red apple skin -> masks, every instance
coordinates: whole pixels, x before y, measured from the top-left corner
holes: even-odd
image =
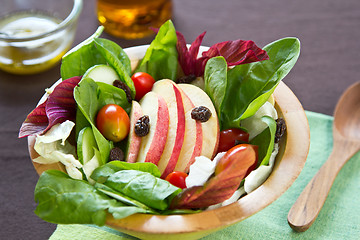
[[[195,107],[193,103],[190,99],[184,92],[183,90],[177,87],[179,90],[182,96],[183,103],[185,115],[185,129],[184,142],[180,152],[179,158],[176,165],[174,171],[186,172],[185,173],[189,172],[189,168],[195,161],[195,157],[200,156],[202,148],[203,139],[203,135],[201,122],[192,119],[191,114],[192,109]],[[177,86],[175,83],[174,82],[174,86]]]
[[[196,86],[189,84],[182,83],[177,85],[190,99],[193,103],[195,107],[200,106],[205,106],[211,110],[212,114],[211,118],[207,122],[201,123],[202,129],[202,147],[200,155],[207,157],[211,159],[216,155],[218,147],[220,131],[219,122],[216,112],[215,108],[211,100],[207,94],[203,90]]]
[[[181,149],[183,145],[185,130],[185,116],[182,98],[181,93],[177,87],[173,86],[174,91],[176,99],[177,107],[178,112],[177,113],[178,121],[177,119],[178,124],[177,125],[175,142],[171,156],[165,169],[161,176],[161,178],[165,179],[167,175],[174,171],[176,165],[180,154]]]
[[[153,163],[157,165],[163,152],[165,147],[168,129],[169,115],[168,109],[167,109],[165,100],[160,96],[158,102],[159,100],[158,122],[163,122],[168,124],[165,124],[157,123],[155,131],[157,133],[154,137],[147,155],[145,161],[145,162],[149,162]]]
[[[250,168],[257,164],[257,147],[253,145],[249,144],[240,144],[235,146],[226,152],[226,153],[219,161],[215,169],[215,176],[219,174],[231,165],[233,161],[240,159],[244,162],[243,166],[246,171],[245,177],[249,172],[248,172]]]
[[[165,146],[167,138],[169,127],[169,112],[164,98],[157,94],[153,92],[149,92],[141,99],[140,104],[141,108],[144,115],[148,115],[150,119],[150,131],[146,136],[142,137],[140,147],[137,158],[137,162],[149,162],[153,163],[157,165],[163,153]]]
[[[183,104],[182,96],[180,91],[173,81],[168,79],[164,79],[156,82],[153,86],[152,92],[154,92],[160,95],[165,99],[167,106],[169,110],[169,127],[168,136],[166,142],[165,148],[157,165],[161,173],[162,173],[161,178],[165,179],[167,175],[174,171],[179,158],[180,152],[182,148],[184,142],[185,130],[185,112]]]
[[[142,109],[139,103],[135,101],[132,101],[132,107],[130,115],[130,129],[128,139],[127,148],[127,152],[126,161],[132,163],[136,162],[137,157],[140,149],[141,139],[142,141],[141,137],[137,136],[135,133],[135,125],[138,119],[142,117],[143,115]]]

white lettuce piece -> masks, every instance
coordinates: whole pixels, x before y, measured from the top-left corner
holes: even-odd
[[[69,136],[70,135],[72,130],[75,125],[75,123],[71,121],[67,120],[66,121],[60,124],[55,125],[48,131],[43,135],[37,136],[36,138],[36,142],[35,144],[40,142],[43,143],[51,143],[60,140],[62,145],[65,145],[65,141]]]
[[[200,156],[195,158],[195,162],[190,166],[188,177],[185,178],[187,188],[189,188],[193,186],[203,186],[210,176],[215,172],[215,168],[219,160],[224,156],[226,152],[221,152],[223,153],[219,153],[215,156],[214,160],[210,160],[210,159],[204,156]]]
[[[272,171],[274,164],[277,153],[278,155],[279,145],[275,143],[274,148],[274,149],[269,160],[269,165],[262,165],[258,167],[258,168],[254,170],[245,178],[244,187],[246,193],[250,193],[251,192],[257,188],[262,184],[265,182],[265,181],[269,176]]]
[[[72,165],[68,166],[65,166],[65,168],[69,176],[74,179],[82,180],[83,178],[83,176],[80,170]]]
[[[54,125],[52,128],[43,135],[36,137],[34,148],[35,150],[40,156],[34,159],[33,161],[42,164],[50,164],[60,162],[64,165],[69,175],[70,176],[77,179],[82,179],[82,173],[77,169],[82,167],[82,164],[75,158],[76,154],[76,148],[66,141],[75,125],[76,124],[68,120],[62,123]]]
[[[248,131],[249,135],[249,140],[253,139],[253,138],[259,134],[269,126],[264,122],[260,119],[264,116],[268,116],[274,118],[272,119],[277,119],[278,117],[277,112],[273,105],[269,102],[265,102],[265,104],[260,107],[256,113],[252,116],[241,121],[241,126],[245,128]]]

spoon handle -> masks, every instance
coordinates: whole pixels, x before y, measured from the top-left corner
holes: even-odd
[[[344,141],[334,145],[333,151],[325,163],[311,180],[300,195],[295,203],[290,210],[288,216],[288,222],[291,228],[299,232],[304,232],[312,225],[319,213],[325,201],[333,183],[338,173],[342,167],[358,150],[359,143],[353,144],[350,142]]]

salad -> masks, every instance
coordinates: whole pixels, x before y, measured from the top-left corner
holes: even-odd
[[[32,160],[41,164],[62,163],[65,171],[49,170],[42,173],[35,188],[36,214],[46,221],[62,224],[71,223],[104,225],[107,214],[111,214],[116,220],[137,213],[160,214],[187,214],[227,205],[252,191],[264,182],[271,172],[279,146],[279,141],[285,130],[286,123],[277,116],[272,95],[277,85],[289,72],[296,62],[300,52],[300,41],[296,38],[286,38],[275,41],[261,49],[252,41],[237,40],[218,43],[198,54],[205,31],[189,46],[181,33],[176,31],[170,19],[158,29],[156,37],[148,47],[143,58],[138,62],[132,62],[126,51],[112,41],[100,37],[103,30],[101,26],[94,34],[64,55],[61,66],[61,79],[48,89],[36,108],[29,114],[20,129],[19,137],[35,136],[34,150],[40,155]]]

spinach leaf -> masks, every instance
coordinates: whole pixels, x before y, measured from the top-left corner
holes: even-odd
[[[259,162],[258,160],[259,165],[268,165],[270,157],[274,148],[275,135],[277,126],[276,121],[272,118],[268,116],[264,116],[261,118],[263,122],[265,122],[268,126],[265,130],[250,141],[250,144],[257,145],[258,147],[258,156]]]
[[[147,213],[151,213],[154,214],[159,213],[154,210],[150,208],[144,204],[123,194],[119,192],[114,190],[111,188],[99,183],[96,183],[95,186],[96,189],[101,192],[127,205],[131,206],[135,206],[143,209],[147,211]]]
[[[44,220],[49,222],[61,224],[95,224],[101,226],[105,224],[106,216],[108,210],[116,218],[123,218],[135,213],[146,211],[137,207],[126,206],[120,202],[110,198],[104,194],[98,191],[91,185],[85,181],[72,179],[66,174],[60,171],[54,170],[48,170],[41,175],[35,188],[35,200],[38,204],[35,213]]]
[[[85,73],[87,69],[97,64],[106,64],[106,60],[99,52],[96,48],[94,44],[94,39],[98,38],[102,33],[104,28],[101,25],[94,34],[87,39],[82,42],[69,51],[62,57],[61,70],[61,76],[63,80],[76,76],[81,76]]]
[[[136,170],[122,170],[110,175],[104,184],[114,190],[119,192],[144,204],[154,209],[163,210],[167,209],[173,197],[174,197],[181,192],[181,189],[174,186],[167,181],[154,176],[148,172],[144,172]]]
[[[135,88],[133,82],[130,77],[131,71],[131,66],[130,59],[120,46],[113,42],[107,39],[98,38],[93,40],[96,47],[99,52],[104,58],[110,66],[112,66],[119,76],[121,81],[125,83],[129,87],[131,91],[131,95],[134,99],[135,95]]]
[[[176,31],[172,22],[169,20],[161,26],[155,38],[150,45],[146,52],[145,56],[141,61],[135,72],[146,72],[152,76],[156,80],[166,79],[170,79],[174,80],[176,79],[178,63],[178,55],[176,47],[177,40]]]
[[[123,90],[107,84],[99,82],[95,82],[89,78],[83,78],[79,84],[74,90],[74,97],[79,109],[77,115],[80,118],[76,120],[76,124],[78,124],[84,127],[86,126],[85,119],[89,122],[88,123],[92,128],[95,139],[100,152],[102,165],[108,161],[110,151],[113,147],[113,143],[105,138],[99,131],[96,127],[95,121],[96,115],[101,108],[107,104],[116,104],[120,106],[129,113],[131,106],[127,101],[125,92]],[[80,128],[76,128],[80,130]]]
[[[269,60],[247,64],[239,65],[229,70],[227,75],[228,83],[225,97],[222,104],[220,120],[221,120],[222,129],[240,126],[240,120],[244,119],[253,115],[265,102],[273,92],[279,83],[290,71],[298,59],[300,52],[300,41],[296,38],[286,38],[275,41],[264,47],[269,56]]]
[[[123,170],[136,170],[151,173],[152,175],[156,177],[160,177],[162,175],[161,174],[158,168],[155,164],[147,162],[139,163],[131,163],[119,161],[112,161],[100,167],[96,169],[95,169],[91,176],[91,178],[99,183],[104,183],[110,175],[114,174],[116,172]]]
[[[227,64],[225,58],[221,56],[217,57],[214,57],[208,60],[205,67],[204,77],[205,85],[205,91],[209,96],[214,104],[215,108],[217,111],[219,118],[221,113],[221,106],[226,92],[227,80]]]
[[[98,91],[99,109],[104,106],[108,104],[116,104],[120,106],[129,114],[131,109],[131,104],[127,101],[126,94],[123,90],[114,86],[105,83],[99,82],[95,82],[98,86]]]
[[[108,64],[112,66],[119,76],[121,81],[122,81],[130,88],[132,97],[135,98],[135,88],[133,82],[130,77],[131,71],[131,63],[129,58],[122,48],[115,43],[107,39],[99,38],[103,30],[103,27],[99,27],[97,31],[91,36],[68,52],[62,59],[61,72],[62,79],[67,79],[74,76],[81,76],[92,66],[100,64]]]
[[[98,86],[92,79],[84,78],[80,83],[74,90],[74,97],[79,109],[84,117],[80,117],[82,125],[86,125],[83,122],[84,118],[86,119],[92,128],[93,133],[101,156],[101,161],[104,165],[108,160],[109,155],[111,150],[113,146],[113,143],[105,138],[96,127],[95,122],[96,114],[101,108],[98,97]],[[80,113],[76,115],[80,116]],[[78,124],[78,121],[75,123]]]
[[[75,133],[75,139],[78,139],[79,132],[84,128],[87,127],[91,127],[91,125],[79,108],[79,106],[76,111],[76,116]]]

